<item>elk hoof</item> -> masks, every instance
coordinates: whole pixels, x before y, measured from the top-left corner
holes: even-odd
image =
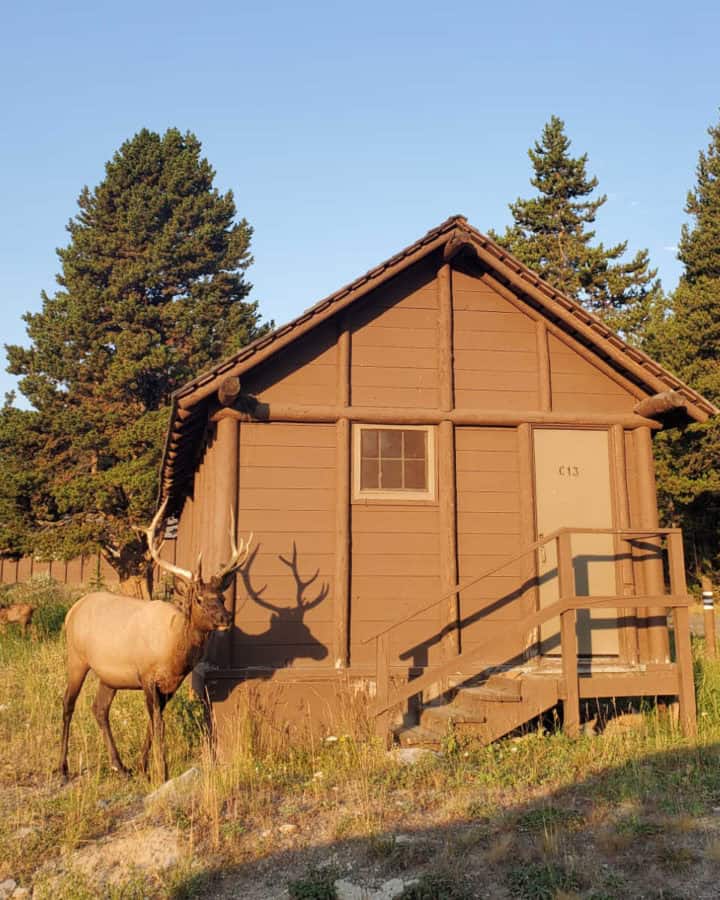
[[[121,776],[127,778],[131,777],[133,771],[121,763],[119,764],[111,766],[112,771]]]

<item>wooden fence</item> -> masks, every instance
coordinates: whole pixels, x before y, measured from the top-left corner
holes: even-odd
[[[118,574],[99,552],[77,557],[69,561],[59,560],[48,561],[27,557],[17,559],[0,557],[0,584],[15,584],[25,582],[35,577],[48,576],[65,585],[85,585],[102,582],[106,586],[118,585],[119,581]],[[168,539],[162,547],[161,556],[175,563],[176,539]]]

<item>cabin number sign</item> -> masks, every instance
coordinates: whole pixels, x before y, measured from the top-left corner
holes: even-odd
[[[560,476],[570,477],[572,478],[580,476],[580,467],[575,465],[559,465],[558,470]]]

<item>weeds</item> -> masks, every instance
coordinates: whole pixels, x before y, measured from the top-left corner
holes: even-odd
[[[332,898],[339,866],[319,864],[321,853],[348,858],[355,871],[417,880],[404,888],[403,900],[461,900],[496,884],[513,897],[531,899],[562,896],[607,897],[681,895],[683,881],[720,860],[720,856],[720,663],[696,658],[700,730],[697,743],[684,740],[669,717],[650,705],[639,713],[641,726],[571,741],[559,731],[538,731],[486,747],[470,746],[448,733],[445,755],[408,767],[398,766],[371,736],[365,713],[351,693],[332,734],[322,740],[308,730],[292,738],[273,721],[273,707],[280,699],[269,685],[262,693],[249,684],[239,693],[238,712],[225,745],[233,750],[216,763],[204,734],[203,709],[185,685],[166,710],[168,758],[172,777],[196,765],[202,778],[181,805],[151,814],[153,827],[168,829],[189,850],[175,869],[154,879],[129,879],[113,897],[211,898],[219,887],[215,872],[230,869],[274,879],[296,898]],[[121,779],[108,770],[105,749],[90,709],[95,690],[91,677],[78,700],[71,736],[71,782],[63,788],[53,774],[58,746],[64,678],[64,639],[49,611],[38,640],[10,632],[0,638],[0,881],[8,876],[38,889],[45,882],[52,897],[112,896],[80,879],[72,895],[69,869],[60,882],[47,879],[47,868],[61,870],[79,849],[124,829],[147,827],[140,801],[150,788],[143,776]],[[112,709],[112,725],[121,755],[131,765],[137,760],[147,721],[142,696],[135,692],[120,692]],[[45,579],[21,588],[40,611],[67,608],[73,597]],[[651,860],[654,883],[640,861]],[[19,601],[14,592],[3,591],[4,600]],[[450,875],[451,865],[464,873],[462,879]]]
[[[580,882],[576,874],[557,863],[530,863],[513,867],[508,874],[506,881],[511,896],[523,900],[555,900],[559,892],[577,892],[580,888]]]
[[[319,868],[313,867],[302,877],[289,883],[288,888],[289,895],[292,900],[336,900],[337,894],[335,887],[335,882],[338,876],[336,870],[329,868]]]

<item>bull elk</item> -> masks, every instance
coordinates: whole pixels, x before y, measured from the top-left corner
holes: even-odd
[[[176,587],[183,596],[182,608],[170,603],[135,599],[105,591],[89,593],[78,600],[68,612],[65,622],[67,645],[67,684],[63,704],[63,728],[59,771],[66,779],[69,731],[76,700],[89,671],[94,670],[100,682],[92,709],[103,736],[113,770],[128,773],[120,758],[109,725],[110,707],[118,690],[140,690],[144,692],[149,721],[141,756],[141,770],[147,774],[150,748],[155,740],[166,780],[167,774],[164,746],[163,710],[186,676],[199,661],[211,632],[228,630],[232,619],[223,602],[223,594],[247,557],[252,537],[236,546],[234,516],[231,511],[230,537],[231,559],[208,581],[203,580],[200,555],[194,573],[160,558],[161,541],[157,544],[157,532],[168,504],[164,501],[145,533],[151,558],[162,569],[176,577]]]

